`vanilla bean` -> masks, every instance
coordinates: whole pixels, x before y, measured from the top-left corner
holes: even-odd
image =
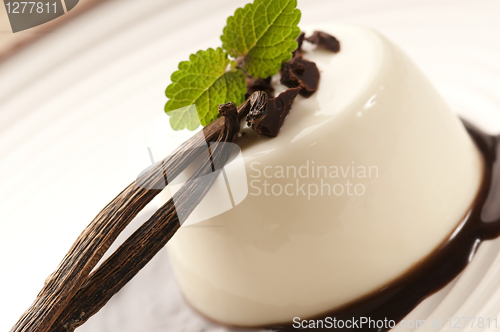
[[[177,212],[181,210],[183,216],[189,215],[204,197],[219,174],[229,155],[230,148],[223,144],[213,146],[210,155],[185,185],[164,205],[114,252],[90,277],[76,295],[58,319],[56,324],[49,331],[54,332],[63,332],[72,331],[97,312],[161,250],[179,228],[180,224]],[[235,142],[239,131],[239,123],[236,116],[236,109],[233,104],[234,111],[228,110],[224,118],[224,128],[216,142]]]
[[[117,237],[131,221],[161,190],[165,185],[164,167],[170,170],[168,174],[177,175],[194,159],[199,151],[191,146],[199,146],[200,142],[204,142],[203,134],[198,134],[179,148],[170,156],[154,167],[137,181],[131,184],[124,190],[104,208],[78,238],[55,272],[47,279],[44,286],[35,301],[11,330],[17,332],[41,332],[46,331],[60,314],[62,310],[76,293],[98,262]],[[136,185],[140,181],[141,185]]]
[[[155,165],[126,188],[103,209],[77,239],[56,270],[46,281],[44,286],[31,306],[21,317],[11,330],[11,332],[43,332],[48,331],[87,279],[90,273],[117,237],[130,222],[163,188],[167,183],[165,170],[168,169],[169,175],[174,177],[189,165],[200,152],[199,147],[217,138],[223,127],[223,118],[219,118],[210,124],[183,144],[171,155]],[[238,119],[243,118],[248,112],[251,106],[259,98],[257,92],[238,107]]]

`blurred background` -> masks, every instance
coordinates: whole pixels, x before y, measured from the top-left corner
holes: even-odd
[[[14,34],[10,29],[5,7],[0,4],[0,300],[0,329],[7,331],[35,298],[45,279],[55,268],[78,235],[99,211],[136,176],[127,169],[128,135],[137,125],[162,114],[165,101],[164,91],[179,62],[198,50],[221,45],[219,37],[229,15],[248,2],[244,0],[149,0],[82,0],[72,11],[46,24]],[[331,21],[352,23],[376,29],[400,46],[428,76],[456,112],[492,134],[500,131],[500,1],[496,0],[297,0],[302,13],[301,25]],[[178,290],[166,254],[163,250],[142,272],[99,313],[78,331],[114,331],[129,332],[150,331],[229,331],[202,319],[186,305]],[[460,278],[416,309],[419,315],[498,316],[500,312],[500,269],[497,257],[499,241],[482,244],[477,258]],[[150,215],[154,209],[154,203],[142,212],[131,229]],[[184,139],[187,133],[169,132],[172,143]]]
[[[108,0],[71,0],[73,1],[77,1],[78,6],[74,7],[74,10],[67,10],[66,6],[64,6],[64,10],[67,14],[47,23],[25,30],[13,33],[6,10],[12,6],[11,11],[14,11],[13,1],[4,1],[4,4],[10,3],[9,7],[5,6],[0,6],[0,61],[4,60],[13,55],[22,49],[49,33],[53,33],[58,28],[78,16]],[[27,7],[29,10],[30,6]]]

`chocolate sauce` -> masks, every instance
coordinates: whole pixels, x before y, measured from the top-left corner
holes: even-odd
[[[345,321],[367,317],[375,321],[387,319],[399,322],[420,303],[429,296],[441,289],[455,278],[467,265],[477,250],[480,243],[485,240],[492,239],[500,236],[500,203],[498,199],[500,195],[500,136],[491,136],[484,133],[470,124],[465,123],[467,129],[483,156],[484,162],[484,173],[482,185],[474,202],[468,214],[460,224],[460,230],[445,242],[431,254],[402,276],[381,289],[340,309],[324,313],[307,319],[324,320],[327,316]],[[365,331],[387,331],[391,328],[371,328],[366,326],[362,328],[338,328],[334,330]],[[268,326],[274,330],[281,331],[297,331],[290,321],[290,325]],[[334,328],[316,328],[312,331],[332,331]]]

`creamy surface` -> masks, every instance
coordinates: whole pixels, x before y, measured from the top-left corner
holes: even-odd
[[[316,62],[321,74],[320,88],[311,98],[298,97],[277,138],[260,137],[249,128],[238,142],[242,148],[249,185],[249,195],[235,208],[201,223],[181,228],[167,246],[178,281],[188,301],[201,313],[223,323],[247,326],[277,323],[290,323],[294,316],[306,318],[341,306],[384,286],[430,253],[452,233],[471,205],[481,181],[482,158],[460,122],[417,68],[398,48],[374,31],[352,26],[332,24],[303,29],[309,34],[316,28],[332,34],[340,40],[342,49],[338,55],[308,47],[304,57]],[[307,197],[307,186],[325,184],[338,188],[335,193]],[[292,165],[298,169],[309,164],[309,178],[286,176],[286,167]],[[328,168],[328,176],[311,176],[313,164]],[[270,187],[287,188],[289,194],[274,195]],[[285,168],[285,178],[276,175],[280,167]],[[304,183],[306,196],[296,191]],[[267,196],[264,192],[264,179],[269,183]],[[336,166],[338,178],[329,176]],[[349,195],[347,181],[352,184]],[[345,192],[339,195],[341,185]]]

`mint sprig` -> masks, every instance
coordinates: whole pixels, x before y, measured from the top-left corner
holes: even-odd
[[[253,4],[248,4],[243,8],[238,8],[233,16],[229,17],[221,39],[223,43],[223,47],[231,56],[242,59],[242,67],[250,76],[264,78],[276,74],[279,70],[282,63],[291,59],[292,53],[297,47],[296,39],[300,32],[297,25],[300,20],[301,12],[296,8],[297,0],[277,0],[273,1],[263,0],[256,0]]]
[[[221,48],[200,51],[190,56],[189,61],[184,61],[179,64],[177,71],[172,74],[171,79],[172,83],[166,88],[166,95],[169,99],[165,106],[165,110],[170,117],[171,127],[175,130],[181,130],[185,128],[195,130],[200,123],[205,126],[218,117],[218,105],[224,103],[234,101],[237,105],[243,102],[246,91],[246,84],[244,70],[249,76],[264,78],[276,74],[279,70],[282,63],[289,60],[297,46],[295,39],[301,31],[297,26],[301,16],[300,12],[296,7],[296,0],[255,0],[254,4],[248,4],[243,8],[238,8],[233,16],[229,17],[221,39],[223,43]],[[198,120],[194,114],[191,105],[196,105]]]
[[[172,83],[166,88],[166,96],[170,99],[165,106],[165,111],[170,112],[170,125],[175,130],[189,129],[194,131],[201,123],[204,127],[218,116],[218,105],[230,101],[240,104],[244,101],[245,90],[246,84],[244,74],[239,70],[234,69],[226,71],[230,61],[227,54],[220,47],[215,50],[211,49],[200,51],[190,56],[190,60],[181,62],[178,67],[178,71],[174,72],[171,77]],[[189,107],[178,111],[177,109],[195,104],[199,119],[193,117],[193,112],[189,112]]]

